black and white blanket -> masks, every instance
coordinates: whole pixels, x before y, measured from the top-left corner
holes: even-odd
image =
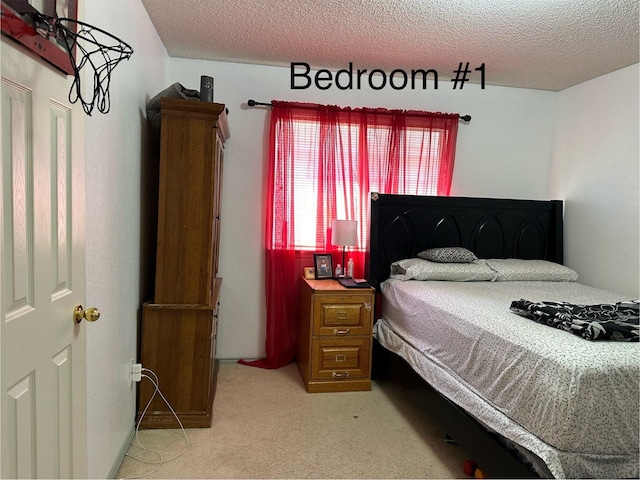
[[[536,303],[522,299],[518,301],[512,301],[510,311],[540,323],[564,330],[589,340],[602,340],[636,342],[640,341],[639,301],[625,301],[612,304],[580,305],[563,302],[555,302],[545,301]]]

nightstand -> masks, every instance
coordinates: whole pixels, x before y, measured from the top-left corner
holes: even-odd
[[[345,288],[334,280],[308,280],[301,277],[299,292],[299,320],[297,365],[307,390],[309,393],[322,392],[358,391],[371,390],[371,355],[374,294],[374,288]]]

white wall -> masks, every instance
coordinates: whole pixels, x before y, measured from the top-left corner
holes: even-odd
[[[550,196],[565,199],[565,263],[578,271],[582,283],[626,294],[634,298],[639,297],[639,220],[639,131],[639,70],[637,64],[562,91],[559,95],[558,117],[550,181]]]
[[[121,62],[111,74],[111,111],[104,116],[96,110],[86,121],[86,187],[87,237],[86,250],[87,304],[101,309],[100,321],[87,326],[88,478],[105,478],[111,474],[132,430],[135,418],[135,389],[129,385],[129,361],[137,358],[138,317],[147,283],[141,278],[148,269],[145,246],[141,241],[141,232],[145,232],[145,224],[141,217],[141,193],[147,189],[143,170],[149,163],[145,109],[146,101],[166,87],[166,52],[139,0],[85,0],[85,21],[119,37],[132,46],[134,53],[129,61]],[[84,76],[85,85],[92,85],[92,78]]]
[[[217,355],[221,358],[253,358],[264,356],[264,335],[263,207],[264,197],[266,124],[268,109],[246,107],[247,99],[267,102],[273,99],[314,102],[356,107],[361,106],[429,110],[470,114],[473,118],[468,125],[460,123],[452,195],[547,199],[549,170],[557,97],[557,93],[490,86],[482,91],[478,85],[466,84],[463,90],[453,90],[450,81],[440,81],[438,89],[396,91],[389,88],[378,91],[368,89],[344,91],[334,88],[326,90],[290,90],[290,69],[286,68],[181,59],[170,59],[170,83],[179,82],[188,88],[198,89],[200,75],[209,75],[215,78],[214,101],[225,103],[230,111],[229,120],[231,135],[226,147],[224,173],[220,274],[223,278]]]

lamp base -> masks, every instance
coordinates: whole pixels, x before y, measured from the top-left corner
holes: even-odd
[[[345,254],[345,252],[346,246],[343,246],[342,259],[342,264],[341,264],[343,275],[342,273],[341,278],[343,278],[347,275],[345,275],[346,271]]]

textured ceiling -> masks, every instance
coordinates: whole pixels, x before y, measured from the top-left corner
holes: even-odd
[[[481,74],[473,69],[485,64],[485,84],[552,90],[560,90],[638,62],[639,58],[639,35],[638,0],[171,0],[141,0],[145,7],[169,55],[175,57],[270,65],[290,66],[291,62],[306,62],[313,68],[342,69],[353,63],[353,70],[378,68],[388,72],[398,69],[409,72],[413,69],[434,69],[441,79],[451,77],[460,62],[470,62],[470,81],[480,82]]]

